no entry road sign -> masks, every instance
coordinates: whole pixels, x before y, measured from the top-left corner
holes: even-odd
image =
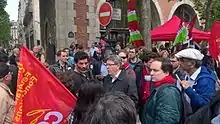
[[[101,25],[105,27],[110,23],[112,16],[113,10],[111,4],[109,2],[105,2],[100,6],[99,13],[99,21]]]

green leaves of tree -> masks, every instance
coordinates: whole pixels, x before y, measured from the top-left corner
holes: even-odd
[[[11,26],[9,16],[7,12],[6,13],[5,8],[7,4],[7,0],[0,0],[0,45],[8,45],[10,40],[11,40],[10,29],[12,28],[10,28]]]
[[[199,12],[199,16],[202,17],[199,19],[203,20],[207,20],[207,23],[205,23],[206,25],[206,29],[211,29],[212,25],[214,20],[220,20],[220,0],[193,0],[193,1],[195,5],[195,9]]]

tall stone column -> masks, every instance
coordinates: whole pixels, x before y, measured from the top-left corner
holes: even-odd
[[[39,4],[39,0],[32,0],[33,8],[33,27],[34,41],[34,45],[39,45],[42,43],[39,42],[41,38],[40,29],[40,11]]]
[[[89,0],[87,0],[88,10],[87,14],[87,18],[89,23],[87,27],[87,32],[89,35],[88,46],[90,47],[92,43],[97,41],[96,38],[97,33],[98,33],[96,29],[97,27],[96,19],[98,18],[97,14],[96,13],[96,8],[95,1]]]
[[[78,44],[82,44],[85,48],[88,46],[89,34],[87,32],[87,25],[89,24],[89,20],[87,19],[87,15],[88,9],[87,0],[76,0],[76,2],[74,8],[76,11],[76,17],[74,21],[77,26],[76,39]]]

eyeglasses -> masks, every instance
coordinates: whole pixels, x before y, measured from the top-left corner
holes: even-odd
[[[61,56],[64,57],[70,57],[67,55],[65,56]]]
[[[136,53],[133,51],[129,51],[129,53]]]
[[[126,59],[128,57],[124,56],[120,56],[121,59]]]
[[[106,66],[113,66],[118,64],[110,64],[106,63]]]

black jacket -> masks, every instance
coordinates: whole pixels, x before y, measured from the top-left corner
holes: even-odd
[[[124,93],[130,97],[134,102],[137,106],[138,100],[138,96],[136,84],[134,78],[133,78],[126,73],[125,71],[121,71],[121,73],[120,73],[118,78],[113,82],[112,81],[112,77],[109,75],[108,75],[104,78],[103,85],[106,92],[109,92],[120,91]]]
[[[92,69],[91,67],[93,75],[95,76],[96,75],[100,75],[101,74],[101,70],[102,60],[100,60],[92,58],[91,61],[91,63],[93,67]]]
[[[61,67],[59,63],[59,61],[58,61],[54,64],[49,66],[48,68],[50,71],[51,72],[56,76],[57,76],[57,72],[64,72],[69,71],[73,71],[73,69],[74,69],[72,65],[69,65],[67,62],[64,67]]]
[[[9,88],[10,87],[11,92],[15,95],[16,95],[17,82],[18,74],[18,67],[15,65],[10,65],[9,68],[12,73],[13,71],[12,78]]]
[[[9,57],[9,61],[10,65],[14,65],[17,66],[16,59],[15,61],[16,56],[14,54]]]
[[[86,83],[97,82],[97,80],[95,80],[92,74],[91,70],[89,71],[88,72],[85,76],[82,74],[78,72],[74,71],[72,73],[71,77],[74,84],[74,89],[76,95],[79,90],[82,84]]]
[[[138,92],[140,91],[140,87],[142,75],[142,70],[143,72],[142,66],[143,68],[143,64],[140,60],[139,62],[137,62],[133,69],[136,75],[136,84]]]

